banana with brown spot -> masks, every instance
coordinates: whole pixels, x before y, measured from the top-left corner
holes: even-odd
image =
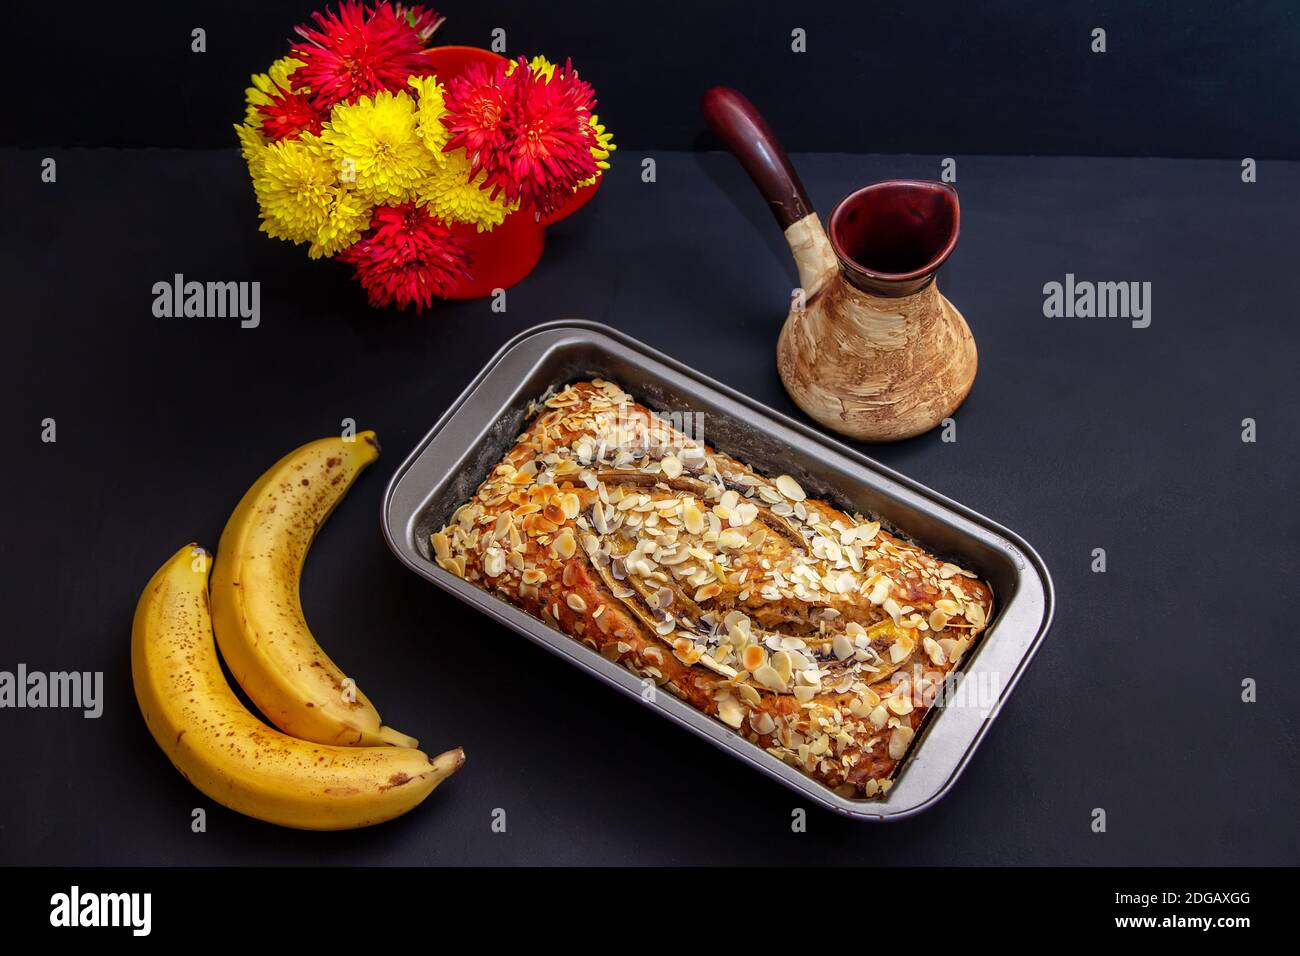
[[[300,572],[317,533],[360,472],[379,456],[374,433],[366,430],[348,439],[336,436],[308,443],[285,456],[254,483],[237,506],[223,531],[212,576],[212,609],[217,640],[226,663],[242,688],[267,719],[291,736],[327,744],[367,746],[386,744],[415,748],[419,741],[383,725],[376,708],[321,648],[304,619],[300,596]]]
[[[131,654],[135,693],[147,726],[158,744],[188,781],[214,800],[238,812],[279,825],[312,830],[336,830],[376,824],[409,812],[464,763],[464,752],[458,747],[431,759],[413,748],[333,746],[291,738],[263,724],[240,703],[221,671],[214,642],[208,592],[210,555],[193,544],[181,548],[151,579],[139,601],[133,623]]]

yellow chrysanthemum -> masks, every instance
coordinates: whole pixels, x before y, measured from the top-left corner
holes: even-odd
[[[266,141],[257,127],[246,123],[235,127],[240,143],[241,154],[248,165],[251,175],[256,176],[264,159],[265,153],[267,148]]]
[[[258,162],[249,166],[263,221],[261,229],[270,236],[297,243],[310,242],[309,255],[314,258],[331,255],[356,241],[369,223],[370,204],[340,181],[335,166],[318,138],[305,132],[299,140],[284,140],[265,146]]]
[[[444,96],[445,90],[435,77],[429,76],[422,77],[412,76],[408,80],[409,85],[415,89],[417,96],[417,129],[422,141],[437,162],[441,163],[444,159],[443,148],[450,137],[450,132],[440,119],[446,112]]]
[[[597,161],[597,165],[602,171],[610,168],[608,161],[610,154],[618,148],[612,141],[612,134],[608,132],[605,126],[600,123],[596,114],[592,114],[590,118],[589,123],[594,132],[597,145],[591,148],[592,155]]]
[[[260,129],[262,116],[258,111],[258,106],[271,102],[270,93],[277,85],[286,90],[291,90],[289,75],[299,67],[303,65],[301,61],[291,57],[283,57],[273,62],[266,74],[255,74],[250,78],[253,85],[245,90],[246,104],[245,123]]]
[[[415,104],[405,92],[381,91],[373,97],[363,96],[351,105],[340,103],[335,106],[321,136],[336,164],[354,175],[356,191],[372,203],[381,204],[406,201],[427,174],[431,161],[418,132]]]
[[[533,57],[529,63],[529,67],[534,74],[543,77],[549,82],[552,78],[556,69],[556,65],[543,56],[539,55]],[[507,75],[512,75],[517,65],[517,61],[511,60],[507,66]]]
[[[266,149],[253,181],[263,220],[262,229],[270,236],[298,243],[313,241],[328,215],[337,186],[337,178],[334,167],[322,151],[315,147],[314,137],[305,136],[298,140],[286,140],[270,144]]]
[[[354,191],[346,188],[338,188],[333,195],[333,199],[325,219],[319,228],[308,252],[310,258],[330,257],[355,243],[369,226],[373,206]]]
[[[518,206],[507,206],[501,197],[490,199],[490,190],[480,189],[486,175],[481,171],[473,182],[469,182],[470,164],[464,149],[456,149],[444,155],[444,163],[420,184],[417,190],[417,203],[427,206],[431,213],[446,222],[473,223],[479,232],[487,231],[502,223],[507,215]]]
[[[608,132],[605,126],[599,122],[597,114],[591,114],[589,124],[593,130],[597,145],[591,148],[591,153],[601,171],[602,172],[578,184],[578,189],[591,185],[610,167],[608,160],[610,155],[617,147],[612,140],[612,134]]]

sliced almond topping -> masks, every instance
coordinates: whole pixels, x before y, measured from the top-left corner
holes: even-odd
[[[594,503],[592,510],[592,525],[599,534],[605,534],[609,532],[609,526],[607,517],[600,501]]]
[[[781,650],[772,655],[771,661],[771,665],[780,677],[783,683],[788,683],[793,673],[793,662],[789,651]]]
[[[868,600],[874,605],[882,605],[889,597],[892,587],[892,583],[887,576],[880,574],[874,580],[871,591],[868,595]]]
[[[901,760],[910,745],[914,735],[912,728],[903,724],[894,729],[889,739],[888,752],[890,757],[895,760]]]
[[[945,652],[938,642],[928,636],[923,638],[922,645],[930,659],[937,666],[943,666],[947,661],[947,657]]]
[[[440,532],[436,532],[431,535],[431,542],[436,558],[442,560],[448,560],[451,556],[450,544],[446,534]]]
[[[578,613],[584,613],[587,609],[587,605],[584,599],[578,593],[572,592],[567,595],[565,599],[569,608]]]
[[[662,473],[670,479],[678,478],[682,473],[683,469],[683,465],[680,459],[673,455],[668,455],[663,458],[661,462]]]
[[[914,708],[910,697],[904,694],[890,697],[886,701],[886,705],[890,711],[899,716],[904,716],[912,712]]]
[[[576,552],[576,542],[571,529],[565,528],[563,532],[557,536],[552,545],[552,549],[557,557],[562,560],[566,560],[573,557]]]
[[[890,644],[889,655],[891,662],[896,664],[905,660],[912,652],[915,646],[915,642],[910,637],[901,637]]]
[[[696,603],[715,597],[721,593],[722,589],[718,583],[714,582],[700,587],[696,591],[693,598]]]
[[[881,606],[884,611],[889,614],[895,624],[900,624],[902,610],[897,601],[891,597],[885,599]]]
[[[835,656],[838,660],[844,660],[852,656],[855,651],[854,643],[844,634],[837,634],[834,638],[832,644],[832,649]]]
[[[802,488],[796,480],[788,475],[781,475],[775,480],[775,484],[778,490],[789,500],[797,502],[805,500],[806,496]]]
[[[745,646],[741,659],[742,666],[747,670],[754,671],[760,667],[767,663],[767,652],[761,645],[752,643]]]
[[[464,557],[455,557],[447,559],[438,559],[437,563],[446,570],[461,578],[465,578],[465,561]]]
[[[752,728],[758,733],[762,735],[770,735],[775,728],[775,721],[769,713],[762,712],[751,715],[750,722]]]
[[[948,615],[936,607],[931,613],[928,620],[931,630],[938,632],[943,630],[948,624],[950,619]]]
[[[738,531],[730,529],[724,531],[719,535],[718,542],[719,547],[725,550],[737,550],[743,548],[747,540],[745,535]]]
[[[718,716],[726,725],[738,730],[742,725],[744,718],[744,709],[734,698],[729,695],[718,702]]]
[[[494,578],[500,575],[505,569],[505,552],[499,548],[494,547],[489,549],[484,553],[483,566],[484,573],[490,578]]]
[[[766,664],[753,671],[753,678],[761,685],[773,691],[783,692],[787,691],[787,683],[771,664]]]
[[[875,707],[871,712],[869,718],[872,725],[877,729],[884,727],[889,718],[889,712],[883,704]]]
[[[696,535],[701,534],[704,529],[704,517],[694,499],[687,499],[682,508],[682,518],[683,524],[689,534]]]

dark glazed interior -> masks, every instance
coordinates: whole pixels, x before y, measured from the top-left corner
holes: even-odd
[[[828,229],[831,242],[849,281],[868,292],[895,296],[911,294],[928,284],[954,248],[959,233],[960,217],[956,189],[943,183],[912,180],[891,180],[870,185],[847,196],[831,213]]]

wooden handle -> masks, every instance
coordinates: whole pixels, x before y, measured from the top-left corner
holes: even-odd
[[[785,151],[762,116],[748,99],[734,89],[718,86],[710,89],[704,94],[701,105],[706,121],[740,162],[769,204],[783,232],[813,212],[808,196]]]

